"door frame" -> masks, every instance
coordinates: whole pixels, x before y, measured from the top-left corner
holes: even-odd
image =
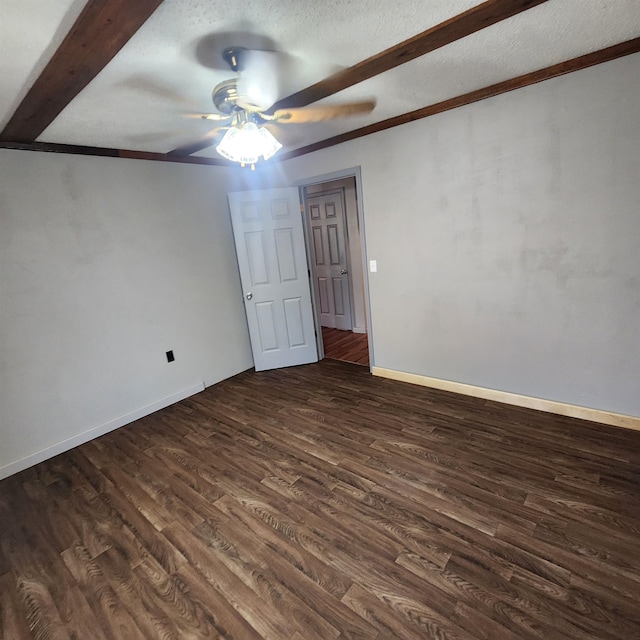
[[[360,165],[329,173],[298,180],[293,183],[299,190],[301,206],[305,208],[305,199],[304,194],[305,188],[346,178],[351,178],[355,179],[356,197],[356,204],[362,259],[362,268],[364,289],[365,315],[367,326],[367,336],[369,355],[369,366],[370,372],[375,365],[375,361],[373,345],[373,331],[371,319],[371,309],[370,302],[368,258],[367,254],[361,171]],[[319,305],[314,286],[310,283],[319,360],[324,358],[324,350],[319,312]],[[302,210],[304,233],[308,264],[310,271],[312,264],[310,231],[306,211]],[[351,296],[353,283],[350,278],[349,283]]]

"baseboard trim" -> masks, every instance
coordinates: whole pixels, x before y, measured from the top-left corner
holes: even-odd
[[[368,333],[367,332],[365,327],[356,327],[354,326],[352,330],[353,333],[364,334]]]
[[[389,369],[374,366],[371,370],[373,375],[381,377],[475,397],[517,406],[539,410],[555,414],[587,420],[613,426],[636,430],[640,430],[640,417],[616,413],[575,405],[481,387]]]
[[[116,418],[30,455],[0,467],[0,480],[12,475],[107,433],[189,397],[204,390],[206,386],[201,382],[122,416]]]

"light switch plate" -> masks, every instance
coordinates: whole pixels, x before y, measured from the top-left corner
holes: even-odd
[[[370,272],[377,272],[377,260],[370,260],[369,263]]]

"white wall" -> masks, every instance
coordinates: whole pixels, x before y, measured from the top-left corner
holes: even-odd
[[[0,150],[0,478],[168,403],[253,366],[250,351],[226,197],[233,173],[222,168],[118,159]],[[164,353],[174,349],[175,363],[168,364]]]
[[[287,181],[293,182],[361,165],[367,256],[378,261],[378,273],[369,274],[375,366],[640,417],[640,53],[289,161],[283,166]]]

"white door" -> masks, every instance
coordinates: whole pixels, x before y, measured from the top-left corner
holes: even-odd
[[[231,193],[228,195],[235,241],[255,368],[258,371],[315,362],[318,358],[299,196],[296,188]]]
[[[313,270],[321,326],[349,330],[353,329],[349,285],[344,202],[344,195],[342,190],[332,193],[307,197],[306,208],[309,221],[312,250]]]

